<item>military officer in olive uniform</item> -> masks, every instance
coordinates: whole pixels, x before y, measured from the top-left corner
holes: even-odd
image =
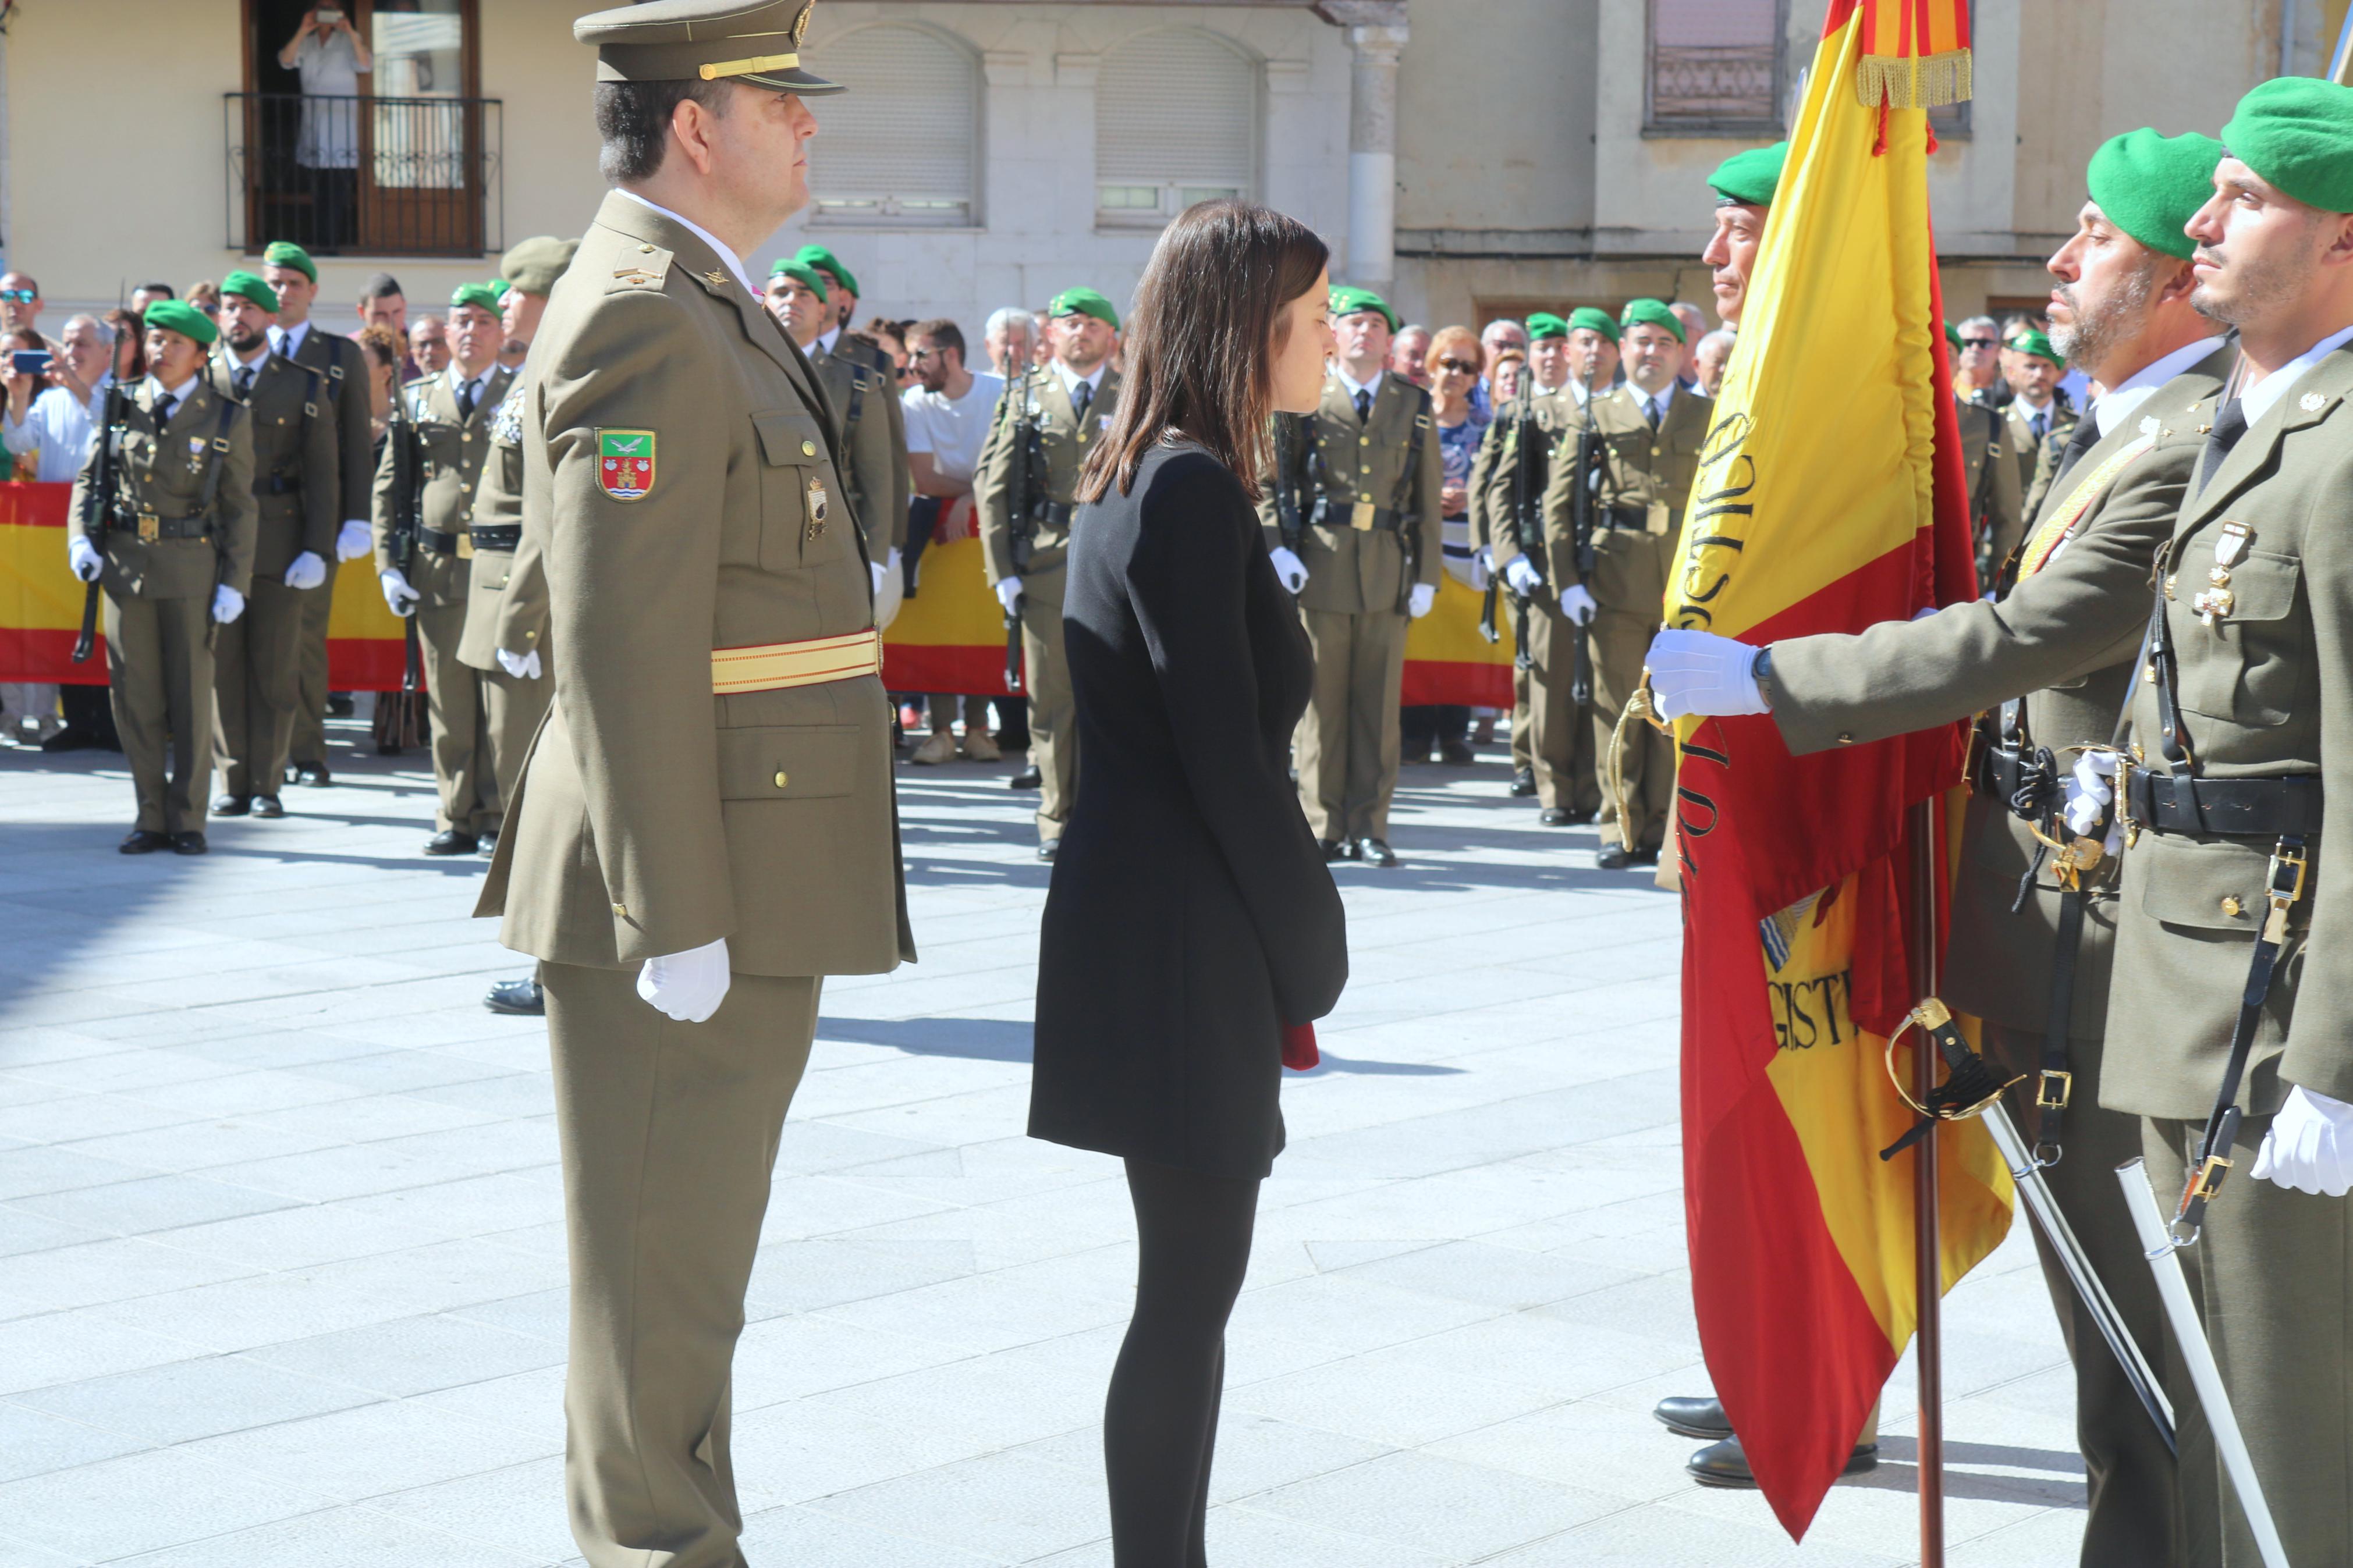
[[[280,795],[299,697],[301,618],[305,592],[322,586],[335,546],[340,481],[334,431],[323,376],[277,353],[267,333],[279,300],[265,279],[239,269],[223,279],[218,322],[223,333],[208,369],[212,387],[248,405],[258,519],[251,586],[245,613],[215,633],[215,748],[224,792],[211,805],[216,816],[283,816]]]
[[[1990,589],[1997,573],[2022,534],[2024,487],[2010,443],[2006,411],[1983,390],[1957,395],[1965,489],[1968,495],[1981,582]],[[1947,328],[1948,340],[1958,349],[1958,335]]]
[[[2014,366],[2021,367],[2021,384],[2005,410],[2007,447],[2018,463],[2022,497],[2021,518],[2031,521],[2041,497],[2035,491],[2035,479],[2046,447],[2055,443],[2062,450],[2078,421],[2078,413],[2064,387],[2057,383],[2066,363],[2045,332],[2030,329],[2016,333],[2006,345]],[[2029,399],[2037,384],[2047,389],[2047,400],[2038,408]]]
[[[2196,305],[2239,334],[2239,390],[2201,403],[2204,450],[2157,568],[2149,679],[2131,681],[2130,763],[2119,799],[2124,861],[2100,1100],[2141,1118],[2148,1178],[2169,1213],[2191,1177],[2227,1174],[2179,1258],[2291,1563],[2353,1563],[2353,1362],[2346,1343],[2353,1298],[2353,874],[2327,849],[2323,801],[2353,802],[2353,564],[2346,552],[2348,497],[2353,497],[2353,89],[2287,76],[2253,89],[2223,128],[2214,193],[2188,226],[2198,245]],[[2236,1568],[2260,1561],[2245,1516],[2202,1434],[2187,1434],[2179,1462],[2188,1559]],[[2097,755],[2078,763],[2069,822],[2088,828],[2116,790]]]
[[[2113,1170],[2141,1152],[2140,1119],[2099,1103],[2116,906],[2116,859],[2062,870],[2042,838],[2066,841],[2057,783],[2083,750],[2109,744],[2147,618],[2147,563],[2170,534],[2231,358],[2219,329],[2193,308],[2189,221],[2210,193],[2221,145],[2200,134],[2168,138],[2146,128],[2111,140],[2091,160],[2078,233],[2049,262],[2058,284],[2052,330],[2067,354],[2108,391],[2084,413],[2001,602],[1967,601],[1916,621],[1774,643],[1748,691],[1736,677],[1757,668],[1757,649],[1703,634],[1663,632],[1652,650],[1653,691],[1672,712],[1769,710],[1789,750],[1798,755],[1949,722],[1983,710],[1951,911],[1942,998],[1982,1020],[2021,1131],[2039,1144],[2047,1182],[2137,1342],[2155,1359],[2167,1340],[2162,1312],[2135,1234],[2119,1211]],[[2085,1566],[2178,1563],[2176,1463],[2038,1230],[2046,1281],[2076,1369],[2078,1436],[2090,1483],[2082,1558]],[[1693,671],[1728,659],[1737,703],[1694,692]]]
[[[1670,562],[1710,420],[1711,399],[1678,384],[1685,328],[1663,302],[1648,299],[1630,301],[1619,322],[1629,381],[1588,410],[1605,447],[1593,510],[1593,570],[1589,583],[1579,571],[1573,531],[1575,462],[1556,460],[1545,500],[1546,536],[1560,608],[1568,620],[1590,629],[1594,684],[1591,725],[1606,797],[1605,820],[1618,823],[1596,858],[1604,869],[1658,863],[1672,795],[1673,755],[1668,739],[1649,723],[1629,727],[1616,782],[1624,791],[1620,808],[1609,778],[1610,743],[1625,704],[1641,683],[1648,641],[1659,625]]]
[[[1525,609],[1514,624],[1525,631],[1526,647],[1515,663],[1515,696],[1525,707],[1531,773],[1543,826],[1589,824],[1602,805],[1587,702],[1577,700],[1577,639],[1550,585],[1543,531],[1543,495],[1556,453],[1575,457],[1577,435],[1588,426],[1582,386],[1570,378],[1568,321],[1550,312],[1536,312],[1528,317],[1529,378],[1520,397],[1500,407],[1482,440],[1470,482],[1474,542],[1488,545],[1492,569]],[[1534,438],[1524,449],[1523,437],[1532,426]]]
[[[1316,414],[1278,423],[1278,472],[1261,477],[1260,511],[1279,578],[1297,596],[1316,663],[1312,701],[1296,731],[1293,749],[1302,805],[1327,859],[1362,859],[1384,868],[1398,863],[1388,841],[1388,816],[1400,763],[1402,674],[1407,627],[1434,604],[1440,558],[1442,461],[1430,394],[1384,369],[1399,321],[1389,305],[1369,289],[1341,287],[1332,289],[1331,309],[1338,348]],[[1277,491],[1286,480],[1298,487],[1302,526],[1295,549],[1286,539]]]
[[[887,500],[878,491],[863,491],[861,475],[845,474],[845,479],[862,495],[871,495],[871,507],[898,519],[892,539],[902,546],[913,493],[902,408],[899,400],[898,367],[885,351],[870,342],[843,337],[852,323],[860,292],[855,276],[828,247],[805,243],[788,259],[814,269],[828,291],[825,302],[829,318],[813,343],[803,346],[812,364],[821,367],[838,357],[861,365],[880,380],[887,407],[883,419],[893,460],[892,487]],[[845,418],[846,404],[834,388],[849,384],[838,377],[826,383],[838,419]],[[871,542],[875,524],[861,510],[860,525]]]
[[[595,109],[611,191],[552,295],[532,345],[522,416],[525,528],[544,555],[555,694],[511,805],[479,910],[504,915],[501,942],[542,960],[562,1152],[572,1285],[566,1479],[574,1534],[594,1568],[735,1568],[744,1562],[731,1454],[730,1373],[777,1147],[816,1028],[821,976],[886,972],[912,954],[896,846],[891,733],[863,543],[843,508],[830,411],[804,356],[770,320],[742,260],[807,200],[809,95],[839,90],[798,64],[809,0],[662,0],[584,16],[574,32],[597,50]]]
[[[866,542],[878,597],[890,573],[896,570],[906,525],[906,508],[895,505],[907,467],[902,437],[894,448],[892,426],[881,404],[897,404],[897,390],[884,374],[847,354],[834,353],[811,362],[837,420],[836,441],[845,458],[844,479],[849,512]],[[811,349],[831,316],[825,276],[806,263],[786,258],[772,266],[765,299],[773,316],[805,353]]]
[[[423,848],[427,856],[470,854],[499,834],[503,807],[494,772],[495,743],[481,672],[461,659],[459,648],[468,617],[472,543],[470,526],[478,488],[491,452],[491,421],[515,374],[498,359],[504,337],[500,304],[490,285],[471,282],[455,290],[448,321],[453,362],[442,374],[409,384],[401,393],[423,450],[423,521],[413,560],[405,573],[396,562],[394,538],[400,505],[397,443],[387,441],[373,498],[378,564],[385,601],[396,616],[417,615],[427,687],[438,804],[436,834]]]
[[[1121,378],[1110,363],[1120,324],[1110,300],[1091,288],[1073,288],[1055,296],[1050,306],[1055,356],[1008,383],[976,460],[974,487],[987,573],[1005,614],[1019,620],[1030,733],[1029,760],[1041,791],[1037,815],[1040,859],[1052,859],[1075,795],[1077,758],[1075,714],[1061,626],[1071,513],[1081,467],[1116,410]]]
[[[316,265],[301,246],[280,240],[267,247],[261,276],[280,300],[277,321],[269,328],[271,343],[280,355],[314,371],[324,379],[328,410],[334,428],[339,477],[336,510],[341,521],[322,582],[315,587],[302,589],[298,698],[289,751],[289,776],[312,785],[330,783],[323,727],[329,696],[328,630],[338,563],[369,554],[372,546],[371,518],[375,458],[369,374],[361,347],[350,338],[317,328],[308,315],[318,288]]]
[[[149,374],[136,389],[109,399],[115,421],[101,430],[73,493],[68,534],[69,561],[77,577],[101,584],[111,710],[135,789],[137,826],[119,846],[122,853],[203,853],[214,700],[213,628],[242,615],[250,582],[257,521],[250,422],[246,406],[207,382],[206,351],[219,335],[214,322],[182,300],[152,304],[144,319]]]

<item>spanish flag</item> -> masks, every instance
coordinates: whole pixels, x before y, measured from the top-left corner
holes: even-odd
[[[1966,734],[1958,725],[1797,759],[1765,716],[1683,720],[1678,729],[1677,839],[1687,912],[1683,977],[1683,1097],[1688,1236],[1698,1321],[1709,1370],[1758,1482],[1787,1531],[1801,1538],[1916,1325],[1913,1156],[1877,1157],[1913,1121],[1888,1080],[1884,1046],[1924,988],[1911,966],[1915,896],[1909,808],[1959,785]],[[1909,616],[1976,593],[1926,189],[1927,106],[1967,91],[1966,0],[1832,0],[1684,523],[1667,623],[1761,643]],[[2001,1241],[2015,1194],[1989,1138],[1973,1121],[1941,1130],[1941,1271],[1948,1288]],[[1942,881],[1931,898],[1941,945]]]

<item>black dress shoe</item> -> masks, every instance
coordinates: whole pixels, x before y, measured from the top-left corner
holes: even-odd
[[[1719,1441],[1734,1435],[1720,1401],[1713,1397],[1667,1397],[1654,1406],[1653,1416],[1676,1435],[1711,1442]]]
[[[1593,824],[1597,821],[1599,814],[1597,808],[1572,809],[1568,814],[1567,820],[1569,826],[1582,826]]]
[[[1608,870],[1624,869],[1634,863],[1632,854],[1618,843],[1611,843],[1602,847],[1597,855],[1597,868]]]
[[[1685,1464],[1686,1472],[1702,1485],[1727,1489],[1754,1489],[1757,1485],[1737,1437],[1728,1437],[1697,1450]],[[1841,1471],[1848,1477],[1871,1471],[1876,1468],[1876,1447],[1874,1443],[1856,1446]]]
[[[293,763],[289,770],[291,782],[312,786],[325,785],[331,783],[332,775],[327,766],[322,762]]]
[[[1342,840],[1318,840],[1318,846],[1326,862],[1338,861],[1348,858],[1353,846]]]
[[[1398,857],[1383,839],[1367,837],[1358,841],[1357,847],[1361,858],[1371,865],[1382,868],[1395,868],[1398,863]]]
[[[1562,808],[1545,808],[1540,812],[1538,819],[1540,825],[1547,826],[1567,826],[1572,824],[1572,814]]]
[[[98,749],[101,743],[99,737],[88,731],[67,726],[40,743],[39,750],[45,753],[53,754],[85,749]]]
[[[1045,841],[1039,844],[1037,850],[1037,858],[1042,861],[1050,862],[1055,859],[1059,849],[1059,838]]]
[[[1440,745],[1440,761],[1450,765],[1468,765],[1476,762],[1474,750],[1465,742],[1459,740],[1443,740]]]
[[[331,717],[341,718],[352,718],[355,712],[355,705],[351,693],[330,692],[325,706],[326,714]]]
[[[186,856],[205,855],[208,850],[205,833],[195,830],[185,830],[172,836],[172,847],[176,854]]]
[[[1527,797],[1535,795],[1538,792],[1532,767],[1521,767],[1515,769],[1509,793],[1513,797]]]
[[[209,814],[215,816],[239,816],[248,815],[251,809],[252,798],[225,795],[212,801]]]
[[[139,829],[131,833],[118,845],[119,852],[127,855],[140,855],[159,851],[172,847],[172,837],[164,833],[150,830]]]
[[[490,858],[494,854],[501,832],[501,827],[492,827],[483,831],[478,836],[479,843],[479,853],[485,858]]]
[[[1014,790],[1036,790],[1042,788],[1042,776],[1038,767],[1031,764],[1008,780],[1008,787]]]
[[[545,1010],[543,994],[540,984],[534,979],[526,978],[498,983],[491,987],[485,998],[485,1005],[493,1012],[519,1016],[543,1016]]]
[[[1638,848],[1632,851],[1630,858],[1631,864],[1638,866],[1656,866],[1661,860],[1661,848],[1656,846]]]
[[[428,856],[453,856],[471,854],[477,850],[479,841],[475,835],[459,833],[454,829],[447,829],[437,834],[424,846],[423,853]]]
[[[251,801],[251,814],[255,818],[271,819],[283,818],[286,815],[285,809],[279,796],[259,795]]]

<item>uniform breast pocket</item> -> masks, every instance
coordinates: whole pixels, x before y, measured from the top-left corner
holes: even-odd
[[[788,571],[839,560],[849,523],[847,509],[833,482],[821,429],[815,416],[799,410],[754,411],[752,416],[762,451],[760,564],[768,571]]]
[[[419,443],[429,468],[435,472],[445,469],[455,470],[462,467],[461,430],[458,426],[437,420],[418,420],[416,425]]]
[[[2291,714],[2302,669],[2301,637],[2292,618],[2300,594],[2301,564],[2295,556],[2257,550],[2248,551],[2223,574],[2215,572],[2213,540],[2201,536],[2186,545],[2174,581],[2171,627],[2175,640],[2181,706],[2191,711],[2248,726],[2267,727],[2284,723]],[[2218,599],[2227,594],[2227,608],[2208,626],[2195,614],[2200,594]]]
[[[723,729],[717,731],[720,796],[725,802],[784,802],[838,797],[850,794],[858,779],[861,731],[856,726],[795,725]]]

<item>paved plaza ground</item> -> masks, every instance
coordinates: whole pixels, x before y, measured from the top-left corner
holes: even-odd
[[[119,756],[0,751],[0,1568],[133,1563],[152,1568],[503,1568],[577,1562],[560,1495],[565,1288],[556,1150],[543,1026],[484,1011],[484,988],[525,969],[470,911],[484,863],[424,859],[432,795],[422,757],[362,757],[338,725],[334,787],[288,790],[289,819],[215,822],[206,858],[116,856],[132,802]],[[1284,1086],[1291,1143],[1265,1188],[1251,1277],[1236,1315],[1208,1542],[1219,1568],[1862,1567],[1916,1560],[1909,1363],[1890,1388],[1880,1469],[1834,1489],[1803,1547],[1789,1544],[1756,1493],[1703,1491],[1680,1471],[1690,1448],[1647,1414],[1659,1395],[1705,1392],[1685,1269],[1676,1111],[1677,907],[1642,878],[1595,870],[1593,830],[1542,830],[1496,762],[1406,770],[1392,871],[1342,866],[1356,978],[1323,1036],[1327,1065]],[[1096,1423],[1133,1292],[1132,1223],[1116,1163],[1023,1137],[1037,922],[1049,876],[1006,766],[901,770],[910,896],[923,962],[894,975],[829,983],[814,1059],[786,1128],[735,1378],[736,1454],[751,1563],[783,1568],[1110,1568]],[[2023,1224],[1947,1303],[1952,1562],[2001,1568],[2073,1563],[2083,1518],[2069,1374]]]

